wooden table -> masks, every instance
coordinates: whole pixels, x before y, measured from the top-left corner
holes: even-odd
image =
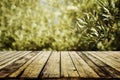
[[[49,79],[55,80],[58,79],[66,79],[71,80],[88,79],[95,78],[93,79],[112,78],[120,78],[120,51],[76,51],[78,52],[74,51],[0,51],[0,78],[29,78],[33,79],[32,78]]]

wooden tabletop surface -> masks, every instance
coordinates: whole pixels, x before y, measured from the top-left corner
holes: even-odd
[[[49,79],[53,80],[60,79],[76,80],[88,78],[102,79],[103,78],[120,78],[120,51],[0,51],[0,78],[32,78]]]

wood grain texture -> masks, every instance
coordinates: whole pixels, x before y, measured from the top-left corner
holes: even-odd
[[[41,74],[41,77],[46,78],[60,78],[60,52],[55,52],[57,51],[53,52],[52,53],[43,71]]]
[[[68,51],[63,51],[65,52],[61,52],[61,77],[79,77],[79,75],[76,68],[73,63],[69,54]]]
[[[0,70],[0,77],[5,77],[19,69],[23,64],[36,55],[36,52],[32,52],[22,57],[9,65]]]
[[[86,63],[97,73],[100,77],[104,78],[104,77],[108,78],[109,76],[106,74],[105,74],[103,70],[92,61],[85,55],[84,54],[88,53],[86,52],[81,52],[83,53],[79,53],[79,54]]]
[[[98,79],[107,78],[107,79],[111,78],[115,78],[120,79],[120,51],[80,51],[40,51],[0,51],[0,78],[5,78],[3,77],[12,78],[22,78],[20,79],[29,78],[36,78],[44,80],[80,80],[90,78],[94,78]]]
[[[119,71],[120,71],[120,62],[118,62],[114,60],[111,59],[111,58],[104,56],[107,55],[100,52],[99,51],[99,55],[97,52],[94,52],[94,54],[90,54],[96,57],[108,65]]]
[[[69,52],[70,56],[71,56],[75,66],[76,66],[78,72],[80,76],[80,77],[84,78],[88,78],[89,76],[89,78],[93,77],[98,78],[99,77],[93,69],[77,54],[79,53],[74,52],[70,51],[72,52]]]
[[[48,57],[49,57],[51,52],[49,51],[45,52],[42,52],[41,55],[40,55],[27,67],[23,73],[21,77],[25,77],[36,78],[38,77],[41,71],[45,65],[48,59]]]
[[[91,55],[92,54],[94,53],[89,52],[88,54],[84,54],[88,57],[98,66],[109,76],[112,77],[116,77],[120,78],[120,74],[119,76],[120,73],[120,72],[119,72],[113,68],[102,61]]]
[[[42,53],[40,52],[39,52],[27,62],[23,65],[17,70],[9,75],[9,77],[14,77],[12,78],[16,77],[26,69],[26,67],[28,67],[32,62],[34,60]]]
[[[28,54],[29,53],[31,52],[29,51],[23,51],[21,52],[17,52],[17,54],[8,58],[5,59],[0,62],[0,69],[1,69],[8,65],[12,63],[18,59]]]

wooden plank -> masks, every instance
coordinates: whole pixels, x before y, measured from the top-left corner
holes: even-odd
[[[0,51],[0,56],[5,54],[8,53],[8,51]],[[11,52],[9,51],[9,52]]]
[[[7,52],[2,55],[0,55],[0,62],[9,58],[12,57],[17,54],[21,52],[19,51],[9,51],[11,52]]]
[[[113,51],[115,52],[111,51],[106,51],[99,53],[102,55],[103,53],[104,56],[103,57],[111,59],[112,61],[119,62],[120,64],[120,51]]]
[[[93,77],[94,78],[98,78],[99,77],[95,71],[89,66],[88,65],[79,55],[75,52],[70,51],[69,53],[72,58],[73,61],[75,66],[76,66],[76,68],[81,78],[89,78]]]
[[[109,56],[105,56],[108,54],[109,55],[111,53],[105,53],[99,52],[99,54],[95,53],[93,53],[97,56],[98,56],[103,59],[105,63],[113,67],[120,71],[120,62],[119,62],[115,60],[111,59],[112,56],[111,54],[111,57]],[[118,57],[120,57],[119,55]],[[106,62],[107,62],[108,63],[106,63]]]
[[[96,57],[108,65],[114,68],[119,71],[120,71],[120,63],[111,59],[107,57],[105,57],[105,54],[99,54],[101,53],[100,51],[98,55],[98,52],[94,52],[94,54],[91,54]]]
[[[79,77],[79,75],[76,68],[75,67],[67,51],[62,51],[61,54],[61,77]]]
[[[13,78],[18,76],[19,75],[25,70],[27,66],[31,64],[33,60],[34,61],[40,54],[41,56],[41,51],[33,57],[27,62],[17,70],[11,74],[10,73],[9,77],[13,77]]]
[[[100,66],[98,66],[93,62],[85,55],[83,54],[86,54],[87,51],[84,51],[83,53],[83,50],[81,54],[79,51],[79,56],[83,58],[82,59],[95,71],[101,78],[108,78],[110,77],[106,74],[105,74],[103,70],[98,67]]]
[[[101,68],[108,76],[116,78],[120,78],[120,72],[119,72],[110,66],[104,63],[104,62],[93,56],[90,54],[93,54],[93,52],[89,52],[89,53],[84,54],[93,62],[98,66],[100,67],[98,68]]]
[[[37,52],[34,51],[34,52],[29,53],[29,54],[22,57],[16,61],[9,65],[0,70],[0,79],[2,77],[6,77],[7,76],[18,69],[20,68],[18,67],[20,67],[26,62],[30,59],[35,56]]]
[[[44,78],[60,78],[60,52],[54,51],[51,55],[42,73],[41,72],[41,77]]]
[[[13,58],[21,54],[18,53],[24,53],[20,51],[19,51],[17,52],[10,53],[1,58],[0,59],[0,65],[1,65],[9,61],[9,59]]]
[[[118,62],[120,62],[120,51],[117,52],[117,51],[113,52],[112,54],[112,52],[108,54],[111,58],[112,59],[113,59]]]
[[[11,51],[0,51],[0,55],[8,53],[9,52],[13,52]]]
[[[14,56],[5,60],[1,62],[0,63],[0,69],[1,69],[8,65],[12,63],[18,59],[26,55],[32,51],[22,51],[24,52],[19,52],[19,54],[18,55],[14,55]]]
[[[18,77],[27,78],[37,78],[37,77],[41,79],[51,79],[51,80],[55,79],[60,79],[69,80],[85,78],[99,78],[99,76],[102,78],[120,78],[120,53],[119,51],[115,52],[117,51],[100,51],[102,52],[96,51],[86,51],[78,52],[79,54],[73,51],[72,52],[64,51],[63,51],[60,53],[56,51],[51,54],[52,53],[48,51],[46,52],[42,52],[42,51],[35,55],[33,51],[33,53],[25,51],[9,51],[11,52],[4,51],[6,52],[0,52],[0,68],[2,65],[2,68],[0,70],[0,77],[5,77],[16,78],[14,77],[20,78]]]
[[[37,78],[39,75],[41,71],[45,65],[49,57],[51,52],[49,51],[45,51],[40,54],[42,55],[40,55],[27,67],[24,71],[21,77],[22,77],[25,78],[23,77],[32,78]]]
[[[4,51],[0,51],[0,54],[4,53]]]

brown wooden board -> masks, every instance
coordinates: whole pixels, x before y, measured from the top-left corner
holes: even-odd
[[[81,58],[78,54],[78,52],[77,54],[74,50],[74,52],[72,51],[70,52],[69,53],[74,63],[74,65],[75,65],[80,76],[80,77],[85,78],[89,78],[93,77],[98,78],[99,77],[95,71]]]
[[[77,70],[73,63],[69,54],[68,51],[63,51],[65,52],[61,52],[61,77],[79,77],[78,71]]]
[[[85,79],[85,80],[89,79],[93,80],[91,79],[111,79],[109,78],[115,79],[116,77],[116,80],[120,79],[120,51],[80,51],[58,51],[0,51],[0,78],[17,78],[22,79],[26,78],[29,79],[30,78],[34,79],[36,78],[46,80],[80,80]]]
[[[35,60],[25,69],[21,77],[26,77],[33,78],[37,78],[39,75],[41,71],[44,67],[51,53],[51,51],[45,51],[40,54],[42,55],[37,56]]]
[[[52,53],[47,63],[40,76],[43,78],[60,78],[60,52],[55,51],[53,52]]]
[[[0,77],[6,77],[17,70],[25,63],[30,59],[36,55],[36,52],[32,52],[22,57],[9,65],[5,67],[0,70]]]

